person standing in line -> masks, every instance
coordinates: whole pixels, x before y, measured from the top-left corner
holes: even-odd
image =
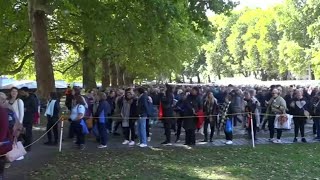
[[[31,150],[31,146],[30,145],[32,142],[32,131],[33,125],[34,115],[38,110],[36,99],[35,100],[33,96],[30,96],[30,91],[28,87],[24,87],[20,89],[21,96],[23,97],[24,104],[24,108],[25,114],[24,112],[23,126],[25,129],[25,133],[23,136],[24,142],[24,146],[27,146],[26,151],[30,151]]]
[[[80,96],[75,96],[75,101],[76,105],[72,108],[71,114],[70,116],[72,129],[77,137],[77,138],[75,143],[80,150],[83,150],[85,147],[85,134],[88,133],[84,131],[87,131],[84,120],[85,111],[86,111],[84,99]]]
[[[183,92],[182,94],[181,92],[181,97],[176,104],[174,108],[178,116],[177,121],[177,126],[176,141],[175,141],[176,143],[180,142],[180,136],[183,123],[183,119],[184,120],[182,117],[184,116],[184,108],[183,110],[184,106],[183,106],[185,99],[186,101],[187,95],[187,94]]]
[[[14,87],[12,89],[11,87],[10,93],[8,98],[8,102],[12,107],[16,116],[18,121],[22,124],[23,123],[24,113],[24,104],[22,100],[18,97],[18,89]]]
[[[195,133],[197,123],[198,119],[197,114],[201,109],[202,111],[202,105],[201,100],[199,96],[199,88],[197,87],[193,87],[191,93],[186,99],[184,103],[184,115],[187,116],[184,120],[183,125],[184,128],[186,132],[186,136],[185,145],[190,145],[194,146],[196,144]]]
[[[294,127],[295,137],[293,141],[293,142],[297,142],[297,137],[300,129],[301,137],[301,141],[305,143],[307,142],[304,135],[305,135],[305,126],[307,117],[305,117],[305,111],[310,112],[310,104],[308,100],[303,96],[303,91],[301,90],[297,90],[297,92],[296,96],[290,104],[291,109],[292,107],[292,112],[294,123]]]
[[[106,94],[102,92],[99,92],[98,94],[98,98],[99,104],[97,110],[95,114],[95,117],[98,117],[98,121],[97,123],[99,134],[100,145],[98,147],[99,149],[106,148],[107,146],[107,134],[106,123],[108,120],[108,114],[110,114],[111,109],[109,104],[106,100]]]
[[[58,143],[58,123],[55,123],[59,120],[60,106],[60,101],[56,92],[51,92],[50,95],[50,100],[49,100],[45,114],[45,117],[46,115],[48,121],[47,124],[47,132],[50,128],[51,130],[47,133],[48,141],[43,144],[48,145],[57,145]],[[52,131],[54,136],[54,142],[52,139]]]
[[[134,108],[136,102],[133,98],[132,94],[131,89],[127,89],[125,92],[125,96],[123,100],[121,110],[122,124],[122,125],[125,141],[121,144],[126,145],[132,146],[136,143],[134,142],[135,136],[135,120],[130,118],[136,116],[132,116],[132,113],[134,113],[135,107]]]
[[[203,105],[205,116],[206,116],[204,126],[204,134],[205,138],[204,138],[203,142],[208,142],[208,126],[210,125],[211,132],[210,135],[210,142],[213,142],[213,135],[216,127],[217,121],[217,116],[219,112],[218,103],[216,98],[214,97],[213,92],[209,91],[205,99],[204,106]]]
[[[5,156],[4,155],[8,152],[12,150],[12,143],[7,141],[11,139],[11,136],[9,128],[8,114],[4,107],[3,108],[1,104],[0,106],[0,125],[1,129],[0,134],[0,180],[3,180],[4,178],[4,173],[6,161],[7,161]]]
[[[147,117],[151,115],[149,108],[148,101],[148,97],[145,92],[144,88],[141,87],[137,89],[137,95],[138,97],[137,102],[137,106],[138,124],[138,131],[140,142],[139,146],[143,148],[146,147],[147,147],[147,142],[146,125],[146,121]]]
[[[167,84],[166,85],[166,89],[165,93],[160,95],[160,100],[163,112],[163,120],[162,120],[164,125],[166,140],[160,144],[164,145],[172,145],[171,142],[171,128],[172,126],[174,113],[173,108],[173,98],[174,100],[173,90],[171,86]]]

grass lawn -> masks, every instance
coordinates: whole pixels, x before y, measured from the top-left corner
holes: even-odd
[[[101,179],[146,179],[150,180],[159,179],[244,179],[264,180],[271,179],[277,180],[288,179],[315,179],[320,178],[320,148],[319,144],[295,144],[293,145],[261,145],[254,149],[247,147],[225,147],[207,148],[203,147],[190,149],[176,148],[152,149],[141,149],[137,148],[127,149],[98,150],[92,153],[88,152],[71,151],[58,155],[55,161],[48,164],[38,171],[32,172],[31,179],[44,179],[48,180],[55,179],[92,179],[96,180]]]

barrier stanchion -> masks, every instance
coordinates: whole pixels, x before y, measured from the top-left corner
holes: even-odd
[[[253,127],[254,126],[253,122],[252,113],[249,113],[250,123],[251,129],[251,133],[252,145],[254,149],[255,147],[255,137]]]
[[[63,136],[64,122],[66,120],[65,113],[64,111],[63,114],[61,118],[61,125],[60,129],[61,127],[60,133],[59,148],[59,152],[63,151],[62,150],[62,142]]]

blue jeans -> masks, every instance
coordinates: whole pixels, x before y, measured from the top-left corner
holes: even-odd
[[[146,121],[147,117],[139,117],[138,122],[138,131],[139,139],[141,144],[147,144],[146,126]]]
[[[100,140],[100,144],[102,145],[106,145],[107,143],[107,129],[105,123],[100,123],[96,124],[98,125],[99,136]]]

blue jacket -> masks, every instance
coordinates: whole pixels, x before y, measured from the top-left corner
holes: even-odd
[[[95,117],[99,117],[99,123],[105,123],[107,122],[107,118],[111,113],[111,108],[108,102],[104,100],[101,100],[99,103],[97,110],[95,114]]]
[[[148,117],[152,116],[152,112],[151,112],[148,100],[148,96],[145,94],[142,95],[142,96],[138,98],[137,113],[138,117]]]

